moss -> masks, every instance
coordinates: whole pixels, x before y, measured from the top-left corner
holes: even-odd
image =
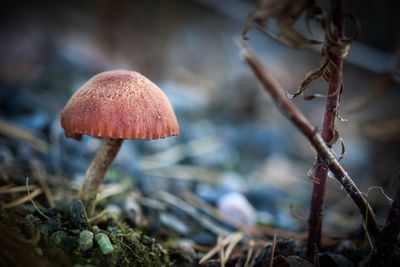
[[[167,266],[171,266],[169,263],[169,256],[167,251],[163,249],[161,245],[154,240],[154,239],[144,235],[140,232],[134,230],[121,221],[113,220],[107,223],[107,231],[100,230],[96,230],[96,235],[106,235],[110,239],[113,249],[108,255],[104,255],[99,245],[95,245],[90,249],[86,251],[78,250],[74,250],[73,257],[75,263],[82,265],[107,266]]]
[[[34,267],[39,266],[43,267],[58,266],[71,266],[68,256],[59,248],[52,245],[55,243],[49,240],[48,236],[42,232],[43,227],[39,218],[33,215],[34,211],[23,206],[19,206],[15,208],[6,210],[0,210],[0,266],[30,266]]]
[[[131,229],[129,229],[122,234],[111,236],[111,239],[114,245],[115,253],[119,255],[120,261],[120,266],[168,266],[169,260],[168,254],[155,240],[144,235]]]
[[[107,231],[94,228],[92,229],[96,234],[100,233],[106,235],[110,239],[113,249],[111,253],[107,255],[103,254],[98,244],[94,243],[92,247],[85,250],[79,247],[80,235],[82,231],[77,230],[70,221],[72,217],[67,213],[54,213],[49,220],[43,220],[32,211],[28,209],[18,208],[17,209],[0,211],[0,222],[14,229],[18,234],[23,236],[27,239],[32,238],[31,234],[40,232],[40,242],[37,242],[25,250],[34,256],[52,263],[57,262],[56,266],[97,266],[101,267],[118,266],[150,266],[176,266],[176,259],[173,265],[170,262],[169,251],[165,250],[155,239],[147,236],[131,228],[120,218],[115,220],[111,220],[101,225],[102,229],[107,229]],[[39,255],[34,251],[43,251]],[[10,232],[8,229],[4,232]],[[4,250],[9,254],[11,252]]]
[[[87,230],[84,230],[80,233],[79,238],[79,247],[82,251],[86,251],[92,248],[93,246],[93,240],[94,234],[91,232]]]

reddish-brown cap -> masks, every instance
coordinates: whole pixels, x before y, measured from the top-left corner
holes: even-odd
[[[158,86],[142,75],[136,72],[121,70],[103,72],[94,76],[81,87],[71,98],[61,113],[61,125],[64,130],[65,136],[80,140],[83,134],[97,137],[117,139],[157,139],[179,134],[179,126],[173,109],[167,97]]]

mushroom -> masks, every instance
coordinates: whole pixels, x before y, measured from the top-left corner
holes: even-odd
[[[114,70],[97,74],[84,84],[71,98],[61,113],[61,124],[66,137],[81,140],[83,134],[104,139],[102,144],[87,171],[78,196],[82,201],[90,217],[94,214],[96,199],[100,186],[103,182],[107,170],[116,156],[124,139],[143,139],[148,140],[168,137],[179,134],[179,126],[173,109],[167,97],[159,87],[138,72],[122,70]]]

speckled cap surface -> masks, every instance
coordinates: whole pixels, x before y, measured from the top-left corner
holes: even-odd
[[[65,136],[80,140],[83,134],[97,137],[117,139],[154,139],[163,138],[179,134],[179,126],[173,109],[167,97],[160,88],[144,76],[137,72],[122,70],[114,70],[100,73],[94,76],[81,87],[71,98],[61,113],[61,125],[64,130]]]

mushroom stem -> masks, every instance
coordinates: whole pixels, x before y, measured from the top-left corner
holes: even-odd
[[[102,144],[97,153],[95,157],[92,161],[85,175],[84,181],[79,193],[79,197],[82,201],[86,209],[86,211],[89,217],[93,215],[95,208],[97,195],[100,187],[103,182],[107,170],[113,161],[117,154],[124,139],[105,139]]]

